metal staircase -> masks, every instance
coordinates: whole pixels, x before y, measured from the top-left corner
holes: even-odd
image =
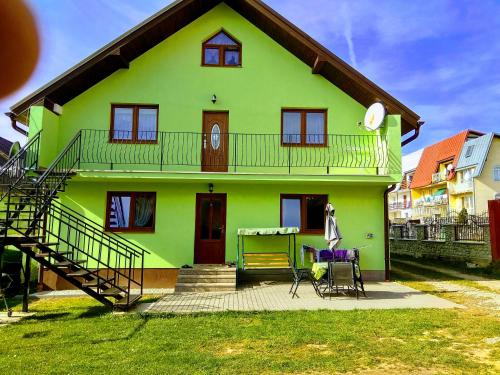
[[[46,170],[38,170],[38,154],[40,133],[31,139],[0,171],[0,185],[2,189],[0,200],[0,246],[14,246],[34,260],[105,305],[125,309],[129,307],[142,296],[143,282],[144,257],[147,251],[114,233],[104,233],[101,225],[61,203],[56,194],[63,192],[80,161],[81,132],[79,132]]]

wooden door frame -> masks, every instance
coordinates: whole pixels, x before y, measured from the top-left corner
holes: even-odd
[[[203,138],[201,142],[202,146],[201,155],[201,170],[207,172],[227,172],[229,167],[228,162],[229,164],[229,135],[228,137],[229,131],[229,110],[202,110],[202,127],[201,131],[202,135],[204,132],[205,118],[206,114],[226,114],[226,135],[227,139],[226,150],[226,169],[222,171],[211,171],[209,167],[208,170],[204,170],[203,161],[204,156],[203,142]]]
[[[195,208],[195,228],[194,245],[193,260],[193,264],[201,264],[196,262],[197,258],[196,254],[198,246],[197,247],[200,236],[201,212],[201,204],[200,206],[201,199],[208,197],[223,198],[224,208],[222,217],[224,225],[223,237],[222,244],[224,255],[224,261],[225,263],[226,247],[226,241],[227,219],[227,193],[196,193]]]

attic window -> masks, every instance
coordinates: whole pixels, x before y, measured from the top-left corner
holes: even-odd
[[[202,66],[236,67],[241,66],[241,43],[240,43],[230,36],[224,31],[220,31],[203,43],[202,54]]]
[[[467,158],[471,156],[474,148],[474,145],[470,145],[472,146],[468,146],[467,148],[465,157]]]

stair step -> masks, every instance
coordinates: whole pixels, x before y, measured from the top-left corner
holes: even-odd
[[[179,275],[227,275],[236,274],[236,268],[183,268],[179,269]]]
[[[74,271],[66,273],[67,276],[72,277],[83,277],[92,274],[92,271],[84,269],[80,269],[82,270]]]
[[[232,276],[207,275],[192,276],[188,275],[179,275],[177,279],[177,283],[197,283],[201,282],[214,283],[230,283],[236,281],[236,275]]]
[[[69,251],[63,252],[59,252],[53,251],[51,252],[44,252],[36,254],[35,257],[42,258],[42,257],[55,256],[65,256],[73,253]]]
[[[114,303],[114,306],[120,308],[126,307],[131,305],[138,301],[142,296],[143,295],[130,295],[127,302],[127,298],[125,297]]]
[[[123,292],[121,289],[114,287],[110,287],[112,288],[109,288],[100,292],[101,295],[105,296],[109,296],[113,297],[117,296],[124,297],[120,294]]]
[[[83,264],[87,262],[86,260],[67,260],[63,261],[57,262],[53,264],[54,266],[60,268],[74,266],[81,264]]]
[[[177,283],[175,287],[175,292],[208,292],[231,291],[236,291],[236,283],[187,283],[189,284],[183,283]]]
[[[103,286],[103,285],[108,283],[114,279],[105,279],[99,278],[96,276],[95,275],[94,279],[82,283],[82,286],[87,287],[98,287]]]

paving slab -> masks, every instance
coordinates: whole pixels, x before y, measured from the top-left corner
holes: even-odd
[[[134,311],[144,313],[186,313],[236,311],[276,311],[299,310],[319,310],[323,309],[332,310],[379,309],[462,308],[463,306],[394,282],[374,282],[365,284],[366,298],[362,296],[357,300],[355,296],[341,293],[337,295],[327,296],[323,299],[316,295],[311,284],[304,282],[298,289],[298,298],[292,299],[289,293],[290,283],[263,282],[239,287],[235,292],[175,293],[167,293],[162,298],[155,302],[147,304],[139,304]]]

